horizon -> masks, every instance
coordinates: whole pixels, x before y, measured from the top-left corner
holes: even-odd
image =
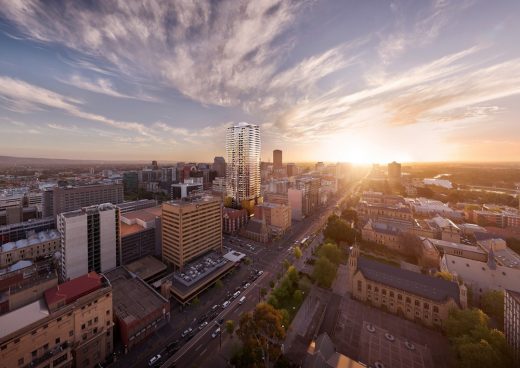
[[[73,159],[132,161],[148,157],[161,161],[202,161],[215,156],[225,156],[225,127],[243,121],[260,125],[262,140],[262,159],[270,157],[273,149],[283,149],[285,162],[348,162],[365,164],[392,162],[515,162],[520,155],[518,122],[520,83],[520,50],[517,46],[520,29],[520,3],[512,0],[495,3],[484,1],[448,1],[372,3],[368,2],[279,2],[268,0],[242,4],[203,2],[188,7],[174,2],[142,8],[135,3],[40,3],[28,0],[23,3],[0,0],[0,41],[4,52],[0,56],[0,123],[3,139],[0,155]]]

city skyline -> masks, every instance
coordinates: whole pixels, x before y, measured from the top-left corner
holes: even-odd
[[[108,2],[39,3],[31,0],[17,2],[0,0],[0,127],[3,137],[0,155],[14,156],[106,160],[211,161],[214,156],[225,156],[226,128],[243,121],[259,125],[262,133],[262,161],[268,161],[274,149],[282,149],[285,162],[313,161],[367,163],[439,161],[517,161],[520,154],[517,101],[520,90],[520,53],[518,46],[520,30],[520,3],[511,0],[495,3],[485,1],[375,2],[280,2],[265,0],[239,4],[235,2],[163,3],[151,1],[146,8],[132,2]]]

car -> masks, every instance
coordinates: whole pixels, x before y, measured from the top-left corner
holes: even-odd
[[[242,293],[240,291],[236,291],[233,295],[233,299],[235,299]]]
[[[217,305],[213,305],[211,309],[213,311],[217,310],[218,309],[218,305],[216,304]]]
[[[203,322],[199,327],[199,330],[201,330],[208,325],[208,322],[207,321]]]
[[[222,318],[221,317],[218,321],[218,324],[221,325],[224,323],[224,319]]]
[[[261,271],[258,271],[258,276],[262,275],[263,274],[263,270],[259,270]]]
[[[230,305],[228,304],[232,303],[228,300],[226,301],[222,304],[222,309],[224,309]]]
[[[219,326],[212,334],[212,336],[211,334],[212,338],[215,338],[220,335],[221,330]]]
[[[243,287],[243,289],[247,289],[250,285],[250,284],[248,281]]]
[[[160,354],[158,354],[149,359],[148,366],[151,367],[158,363],[162,357]]]
[[[242,296],[239,301],[240,306],[242,304],[243,304],[246,299],[246,297],[244,296]]]
[[[193,330],[190,326],[189,328],[184,331],[183,332],[181,335],[182,339],[183,338],[189,335]]]

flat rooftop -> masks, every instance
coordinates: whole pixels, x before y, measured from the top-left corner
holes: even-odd
[[[138,224],[135,224],[129,225],[121,221],[120,225],[121,237],[123,237],[135,234],[144,230],[148,230],[142,226]]]
[[[152,256],[147,256],[130,263],[125,266],[128,271],[133,273],[144,280],[146,280],[166,270],[167,266],[162,262],[158,260]]]
[[[169,301],[163,297],[158,293],[139,277],[135,277],[123,266],[114,269],[104,274],[109,280],[112,286],[113,302],[114,312],[118,319],[128,325],[142,320],[146,318],[151,314],[158,310],[162,310]]]
[[[162,215],[162,210],[161,206],[157,206],[153,207],[127,212],[121,215],[121,217],[123,217],[129,220],[136,219],[138,219],[147,222],[154,220],[157,217],[161,217]]]
[[[0,330],[0,339],[11,334],[12,333],[49,316],[49,310],[43,298],[39,299],[39,300],[0,316],[0,326],[2,327]]]
[[[60,234],[58,230],[51,230],[39,232],[30,236],[26,239],[21,239],[15,242],[11,242],[1,245],[0,249],[2,252],[6,252],[11,251],[15,249],[23,248],[29,246],[43,243],[48,241],[60,239]]]

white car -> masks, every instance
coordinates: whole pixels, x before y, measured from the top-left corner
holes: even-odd
[[[247,289],[250,285],[250,283],[246,283],[243,287],[243,289]]]
[[[201,330],[208,325],[208,322],[207,321],[203,322],[199,327],[199,330]]]
[[[218,328],[213,332],[211,336],[213,337],[211,338],[215,338],[219,335],[220,335],[221,330],[220,327]]]
[[[154,356],[149,360],[148,364],[150,367],[157,363],[162,357],[160,354],[158,354]]]
[[[228,306],[230,305],[228,304],[232,303],[228,300],[229,301],[225,301],[222,305],[223,310],[224,309]]]

